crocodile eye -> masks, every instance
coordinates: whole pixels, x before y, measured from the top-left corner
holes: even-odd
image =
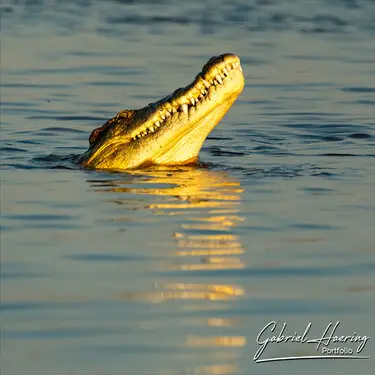
[[[98,128],[94,129],[89,138],[89,144],[91,145],[97,141],[103,132],[105,130],[114,122],[114,118],[113,118],[109,120],[108,120],[104,125]]]
[[[98,134],[101,130],[101,128],[95,128],[97,129],[93,130],[89,138],[89,143],[90,145],[94,143],[98,137]]]

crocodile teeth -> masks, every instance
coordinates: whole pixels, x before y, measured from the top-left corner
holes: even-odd
[[[207,98],[211,99],[213,94],[218,88],[214,86],[222,85],[231,70],[238,69],[242,71],[241,63],[235,62],[233,63],[229,63],[220,69],[220,71],[216,70],[217,73],[215,77],[210,77],[206,76],[206,79],[203,78],[203,74],[198,76],[199,80],[192,91],[190,91],[182,96],[178,96],[181,94],[181,90],[176,93],[175,98],[172,94],[165,99],[169,101],[162,107],[160,107],[159,117],[159,121],[155,121],[153,125],[134,136],[132,139],[136,140],[148,134],[155,132],[168,117],[173,116],[174,113],[183,113],[188,116],[190,111],[191,114],[195,113],[197,104],[200,105],[205,102]],[[179,104],[183,101],[187,101],[187,103]],[[194,97],[188,97],[194,95]]]
[[[183,104],[182,106],[181,104],[181,108],[183,112],[187,115],[188,115],[188,105],[187,104]]]
[[[202,80],[206,88],[209,88],[210,87],[210,83],[207,81],[203,79]]]

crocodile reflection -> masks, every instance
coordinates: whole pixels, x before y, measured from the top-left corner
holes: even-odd
[[[211,171],[203,168],[181,167],[170,168],[162,167],[155,167],[151,169],[131,171],[125,175],[123,179],[109,180],[91,184],[98,190],[110,193],[124,193],[124,198],[119,194],[109,201],[124,206],[124,210],[129,212],[129,216],[115,219],[127,223],[130,219],[134,209],[146,209],[162,218],[170,215],[176,224],[175,231],[169,234],[173,237],[174,251],[170,261],[162,261],[156,265],[156,271],[162,280],[155,280],[152,291],[145,293],[122,293],[119,298],[163,303],[173,300],[185,301],[181,306],[182,310],[194,311],[199,318],[199,311],[206,311],[195,323],[200,326],[211,327],[211,332],[215,332],[215,326],[221,333],[220,327],[231,327],[239,324],[238,319],[230,316],[231,307],[237,299],[243,298],[245,291],[242,285],[226,284],[220,276],[220,270],[234,270],[244,268],[244,247],[235,231],[236,227],[244,220],[240,213],[240,200],[243,189],[238,182],[226,173]],[[246,337],[237,335],[187,335],[186,347],[228,347],[228,358],[223,365],[231,373],[237,373],[236,348],[246,346]],[[215,303],[220,303],[221,308],[228,308],[226,316],[215,315]],[[217,373],[222,365],[205,368],[206,373]],[[210,277],[201,278],[197,278],[203,273]],[[211,357],[211,362],[218,362]]]

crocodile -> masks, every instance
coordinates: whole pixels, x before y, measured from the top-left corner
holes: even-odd
[[[183,88],[179,88],[170,95],[141,109],[120,111],[116,116],[110,119],[103,125],[92,132],[89,139],[89,149],[76,160],[84,167],[91,169],[108,169],[117,170],[136,169],[154,165],[185,165],[197,162],[199,152],[206,138],[227,112],[244,88],[244,78],[239,57],[233,54],[227,53],[222,55],[212,57],[203,67],[201,71],[190,84]]]

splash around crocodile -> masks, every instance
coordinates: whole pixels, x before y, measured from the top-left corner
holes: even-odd
[[[90,148],[76,160],[86,168],[97,169],[110,169],[121,170],[141,168],[151,165],[185,165],[197,162],[199,152],[206,138],[224,116],[242,91],[244,86],[244,79],[239,57],[228,53],[218,56],[212,57],[204,66],[192,83],[183,88],[179,88],[170,95],[141,109],[120,111],[117,115],[109,120],[101,127],[94,130],[89,138]]]

